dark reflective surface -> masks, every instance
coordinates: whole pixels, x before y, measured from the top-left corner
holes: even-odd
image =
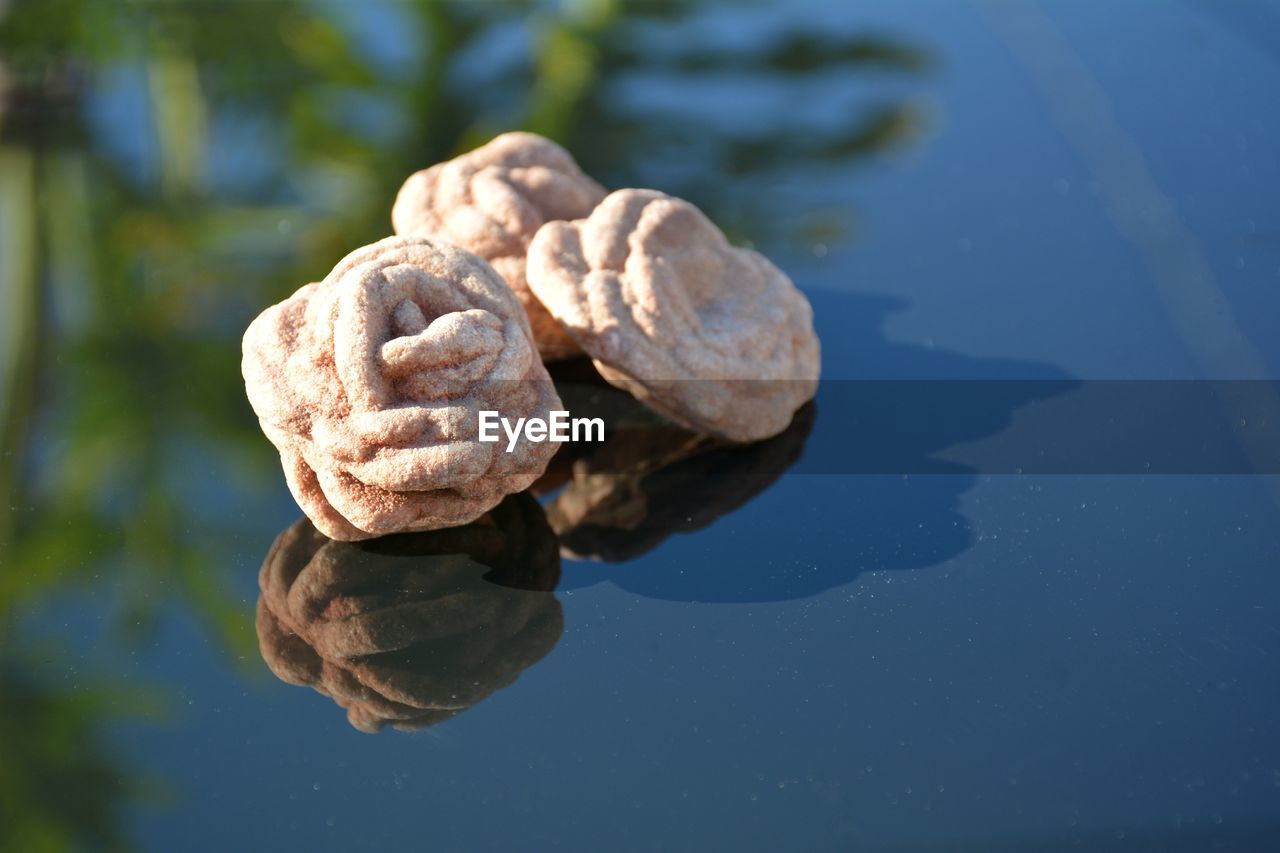
[[[1276,4],[1007,2],[472,3],[423,0],[359,3],[10,0],[0,24],[0,849],[723,849],[768,850],[1272,849],[1280,839],[1280,685],[1276,676],[1280,493],[1275,476],[993,475],[986,449],[1025,434],[1037,414],[1065,412],[1099,380],[1275,380],[1280,377],[1280,195]],[[552,134],[609,186],[652,186],[697,201],[732,237],[766,251],[812,298],[829,381],[1018,381],[937,416],[922,400],[819,397],[810,433],[736,455],[638,421],[631,442],[564,457],[541,498],[578,552],[624,561],[564,559],[557,593],[497,587],[490,564],[469,557],[448,587],[432,569],[454,545],[325,546],[293,531],[308,565],[375,566],[356,586],[323,585],[292,634],[328,628],[332,661],[299,648],[299,676],[339,693],[365,723],[436,721],[428,727],[367,737],[329,700],[275,678],[260,659],[254,621],[262,556],[299,515],[242,394],[238,338],[253,315],[388,230],[391,197],[409,172],[517,126]],[[1124,422],[1172,453],[1182,422],[1175,407]],[[810,465],[849,443],[876,474],[820,473]],[[1194,420],[1238,434],[1232,403],[1205,395]],[[353,651],[336,637],[344,620],[384,638]],[[416,640],[415,628],[448,624],[477,642]],[[464,601],[453,624],[433,608],[451,589]],[[598,465],[624,475],[596,491]]]

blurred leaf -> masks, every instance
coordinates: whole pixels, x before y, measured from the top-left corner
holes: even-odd
[[[841,66],[855,66],[859,68],[882,68],[895,71],[916,72],[927,70],[931,62],[931,55],[915,46],[896,42],[891,39],[866,35],[843,38],[820,32],[790,32],[755,56],[745,56],[740,52],[710,51],[680,54],[672,64],[680,70],[691,72],[718,71],[763,71],[787,75],[825,72]]]

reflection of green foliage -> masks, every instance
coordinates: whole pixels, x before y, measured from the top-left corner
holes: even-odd
[[[615,97],[612,82],[624,76],[658,72],[676,81],[675,86],[734,73],[748,80],[770,77],[798,85],[834,70],[870,68],[915,73],[929,66],[929,55],[919,48],[877,36],[838,37],[824,31],[818,21],[812,30],[787,31],[755,50],[727,49],[690,40],[660,39],[663,49],[654,52],[652,29],[647,40],[636,33],[636,18],[673,27],[705,5],[677,0],[628,4],[613,0],[580,3],[578,14],[541,27],[534,51],[535,84],[530,91],[524,125],[566,143],[588,172],[628,185],[636,180],[634,165],[658,157],[693,160],[698,167],[659,188],[696,202],[722,223],[731,236],[759,241],[785,229],[770,202],[735,192],[734,179],[767,178],[771,172],[788,166],[845,163],[892,148],[918,134],[922,119],[915,106],[898,102],[876,104],[833,129],[780,125],[736,130],[697,118],[653,115]],[[803,236],[803,228],[786,236]]]
[[[12,462],[4,468],[0,487],[26,511],[0,542],[21,566],[39,566],[52,588],[90,568],[74,556],[92,551],[138,577],[166,583],[200,601],[231,648],[243,648],[251,634],[216,592],[221,555],[213,544],[235,531],[219,525],[169,478],[194,453],[219,470],[241,473],[250,486],[270,475],[271,453],[252,427],[237,371],[237,332],[257,307],[322,274],[345,251],[386,233],[389,202],[404,174],[510,126],[528,126],[566,142],[589,166],[624,176],[653,149],[695,139],[710,162],[698,174],[758,174],[789,163],[848,159],[891,145],[914,128],[911,112],[897,104],[873,110],[828,133],[784,127],[743,133],[640,113],[611,96],[613,80],[637,72],[804,76],[841,67],[922,68],[927,60],[918,49],[877,38],[838,39],[820,30],[785,33],[754,52],[678,43],[658,54],[645,50],[636,25],[673,26],[701,9],[698,3],[583,0],[555,13],[533,2],[479,3],[409,0],[393,6],[426,46],[412,73],[388,73],[339,25],[307,3],[232,0],[224,3],[25,0],[0,25],[0,45],[17,80],[33,80],[26,119],[40,110],[40,80],[92,78],[99,67],[133,67],[144,71],[155,143],[153,170],[131,175],[85,132],[73,110],[60,128],[39,127],[44,138],[23,138],[24,126],[11,127],[8,166],[37,189],[11,203],[29,208],[7,219],[10,237],[39,259],[12,289],[12,317],[29,317],[44,287],[74,307],[67,322],[23,323],[13,339],[27,342],[7,363],[26,367],[6,389],[15,403],[6,433],[6,459],[23,459],[18,440],[37,403],[60,429],[56,457],[21,481]],[[274,119],[278,167],[259,187],[230,193],[208,184],[214,122],[235,116]],[[453,73],[456,58],[513,15],[528,25],[528,50],[498,82],[511,96],[482,99],[508,105],[498,114],[469,99]],[[371,98],[399,118],[392,132],[360,125],[340,105],[352,98]],[[663,188],[697,198],[717,213],[715,181]],[[747,222],[735,204],[734,229],[758,240],[765,222]],[[58,365],[32,383],[35,354]],[[839,224],[829,218],[818,227],[829,233]]]
[[[145,696],[121,693],[115,689],[83,685],[76,689],[57,692],[21,671],[8,657],[0,660],[0,744],[4,744],[4,760],[0,762],[0,850],[27,853],[73,849],[122,849],[126,846],[117,809],[121,803],[142,793],[136,781],[123,777],[98,733],[102,718],[127,714],[149,717],[155,714],[154,704]]]
[[[646,51],[645,31],[677,25],[705,8],[692,0],[579,0],[571,3],[398,0],[388,6],[419,50],[408,68],[390,68],[320,4],[288,0],[15,0],[0,23],[0,66],[12,82],[0,108],[0,410],[0,500],[15,510],[0,517],[0,638],[14,633],[17,615],[37,602],[100,577],[112,578],[118,639],[135,641],[150,628],[159,604],[175,596],[189,603],[235,660],[252,656],[252,614],[228,588],[238,540],[263,541],[252,509],[279,484],[279,469],[244,400],[239,373],[239,332],[257,310],[327,271],[344,253],[389,231],[389,204],[405,175],[515,126],[538,130],[568,145],[588,169],[608,180],[632,182],[658,150],[701,158],[662,189],[694,199],[746,239],[766,238],[776,223],[736,198],[717,174],[751,179],[796,162],[847,163],[910,137],[918,123],[915,111],[900,104],[880,105],[831,130],[774,126],[742,132],[640,110],[615,97],[615,82],[633,74],[775,76],[797,84],[832,69],[887,68],[912,73],[927,64],[919,49],[876,37],[837,38],[819,28],[789,33],[752,51],[664,40],[672,50]],[[111,818],[118,775],[93,743],[94,716],[81,694],[55,694],[6,675],[0,721],[4,806],[17,802],[39,817],[25,826],[31,843],[73,840],[106,847],[118,841]],[[140,81],[148,110],[144,169],[120,159],[83,117],[93,81],[122,68]],[[214,173],[219,127],[256,122],[271,132],[251,144],[268,155],[265,175],[251,187],[219,186]],[[528,36],[481,89],[459,75],[463,60],[499,28],[515,24]],[[826,239],[837,234],[842,220],[828,216],[810,227]],[[7,793],[24,774],[35,780],[12,801]],[[83,752],[84,764],[66,764],[70,752]]]

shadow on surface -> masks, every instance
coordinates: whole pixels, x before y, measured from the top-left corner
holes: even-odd
[[[907,420],[919,428],[903,429],[903,413],[828,411],[820,390],[812,433],[804,421],[815,411],[807,406],[788,432],[770,441],[787,446],[776,453],[758,454],[765,464],[744,464],[756,446],[721,452],[721,464],[704,464],[692,476],[691,459],[682,456],[674,473],[658,455],[648,467],[636,466],[612,498],[607,547],[601,547],[601,528],[563,526],[565,494],[584,480],[580,477],[549,501],[549,514],[565,542],[577,545],[564,554],[608,560],[644,556],[616,567],[576,562],[567,567],[564,588],[580,588],[606,580],[642,596],[676,601],[759,602],[804,598],[848,583],[864,572],[921,568],[936,565],[966,550],[974,539],[959,499],[976,483],[977,471],[937,457],[947,448],[999,433],[1008,427],[1016,411],[1049,391],[1064,392],[1074,387],[1065,374],[1050,365],[1009,359],[981,358],[886,340],[884,320],[906,303],[887,297],[825,291],[809,293],[823,350],[824,376],[941,379],[1060,379],[1042,384],[1010,382],[1006,393],[980,395],[979,405],[931,422],[927,411],[912,412]],[[893,474],[791,477],[773,485],[786,470],[810,470],[809,460],[844,442],[857,442],[901,463],[901,471],[929,471],[924,475]],[[628,430],[606,431],[606,441],[590,450],[573,449],[575,472],[612,453],[611,440],[627,442],[626,454],[644,453],[644,446]],[[720,518],[725,525],[711,553],[680,537],[658,544],[670,534],[707,527]],[[701,500],[699,507],[672,512],[661,501],[687,505],[692,497]],[[722,518],[730,512],[742,512],[742,519]],[[745,462],[727,465],[739,453]],[[592,548],[579,545],[590,537]]]

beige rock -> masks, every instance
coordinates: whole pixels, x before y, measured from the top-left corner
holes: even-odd
[[[261,652],[270,669],[285,682],[312,687],[346,709],[352,726],[374,733],[388,723],[399,729],[416,729],[446,720],[511,683],[552,649],[563,632],[562,608],[553,593],[561,571],[556,539],[538,503],[526,494],[511,496],[476,522],[458,528],[397,536],[356,544],[328,540],[304,518],[279,535],[260,570],[257,627]]]
[[[777,480],[801,455],[816,414],[812,402],[800,408],[785,431],[765,441],[742,445],[689,431],[658,419],[637,401],[614,389],[603,392],[588,386],[564,385],[561,392],[572,411],[606,419],[605,443],[566,444],[534,489],[559,490],[547,505],[547,517],[560,538],[563,556],[617,562],[635,558],[657,547],[672,534],[698,531],[742,506]]]
[[[464,524],[480,516],[507,495],[527,488],[543,471],[557,444],[520,441],[511,453],[504,443],[478,442],[478,410],[495,410],[510,418],[542,416],[562,406],[535,350],[526,318],[512,292],[486,262],[460,249],[419,238],[392,237],[348,254],[322,282],[305,286],[255,319],[244,336],[242,369],[249,398],[264,432],[281,453],[287,482],[299,505],[320,531],[330,538],[348,540]]]
[[[529,289],[525,279],[525,252],[536,230],[548,221],[585,217],[605,195],[605,190],[582,172],[570,154],[554,142],[532,133],[514,132],[501,135],[476,150],[410,175],[398,194],[391,214],[395,233],[423,236],[457,245],[488,260],[508,282],[526,310],[539,351],[545,360],[565,358],[581,353],[573,338],[554,320]]]
[[[527,274],[530,288],[592,358],[601,375],[665,415],[693,429],[737,441],[754,441],[783,432],[797,409],[815,394],[819,372],[819,347],[808,302],[783,273],[759,253],[731,246],[720,231],[693,205],[652,190],[622,190],[611,194],[584,220],[548,223],[539,230],[529,248]]]

